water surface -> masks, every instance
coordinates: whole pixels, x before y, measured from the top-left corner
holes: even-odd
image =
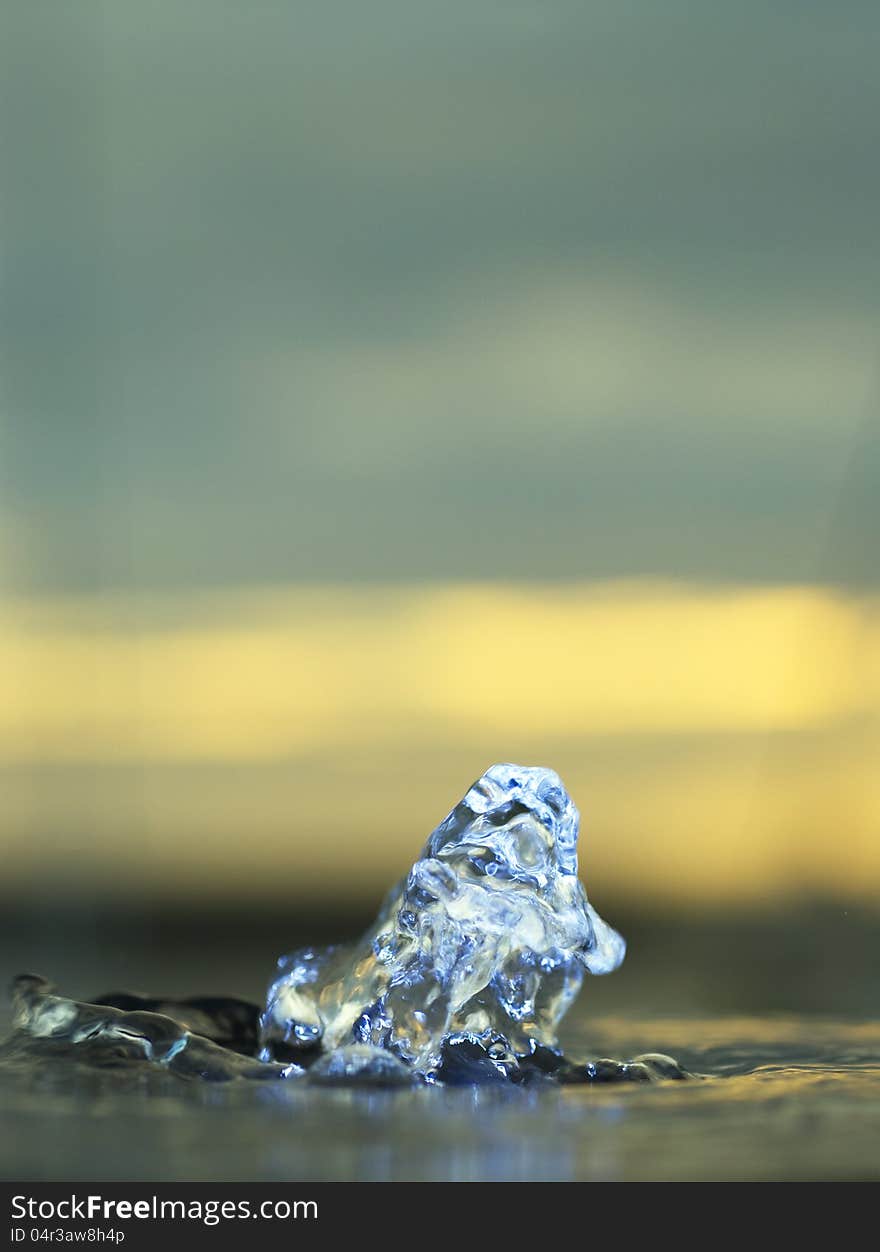
[[[0,1079],[0,1173],[6,1178],[73,1180],[361,1180],[845,1179],[880,1177],[880,1023],[787,1015],[653,1018],[634,1015],[591,1017],[585,1002],[574,1009],[564,1036],[568,1054],[630,1056],[646,1050],[666,1051],[706,1078],[691,1081],[571,1087],[378,1090],[309,1087],[301,1082],[209,1084],[186,1082],[150,1066],[136,1076],[69,1065],[5,1072]]]

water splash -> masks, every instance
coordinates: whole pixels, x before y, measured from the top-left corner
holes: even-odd
[[[157,1012],[159,1002],[126,993],[98,997],[93,1003],[78,1002],[56,994],[52,984],[37,975],[22,975],[14,980],[12,991],[14,1035],[0,1046],[0,1062],[26,1064],[40,1057],[51,1062],[64,1056],[102,1068],[125,1067],[129,1070],[156,1066],[178,1077],[218,1081],[285,1077],[285,1066],[263,1063],[246,1052],[248,1037],[253,1037],[257,1014],[255,1007],[238,1000],[212,999],[162,1003],[163,1012]]]
[[[504,764],[491,767],[433,832],[406,878],[389,893],[374,924],[356,944],[321,949],[305,948],[281,958],[263,1012],[243,1001],[212,998],[165,1002],[118,992],[85,1004],[59,996],[46,980],[28,974],[17,979],[13,988],[15,1034],[0,1047],[0,1062],[10,1066],[63,1055],[96,1066],[156,1067],[174,1077],[207,1080],[306,1078],[306,1082],[382,1085],[554,1082],[587,1083],[685,1077],[684,1071],[669,1057],[650,1053],[625,1062],[602,1059],[572,1062],[563,1057],[556,1040],[559,1023],[579,992],[585,972],[604,974],[616,969],[625,956],[625,941],[594,911],[577,876],[578,811],[553,770]]]
[[[625,954],[625,941],[598,916],[577,876],[578,811],[553,770],[496,764],[483,775],[432,834],[406,878],[389,893],[374,924],[357,944],[345,947],[295,952],[279,961],[280,975],[270,989],[261,1029],[265,1057],[295,1058],[316,1047],[330,1051],[352,1041],[387,1050],[426,1077],[437,1072],[445,1041],[464,1035],[500,1055],[530,1056],[537,1047],[556,1049],[558,1023],[580,990],[585,970],[600,975],[617,968]]]

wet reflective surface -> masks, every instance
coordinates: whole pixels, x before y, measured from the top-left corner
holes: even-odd
[[[621,1056],[652,1050],[671,1053],[705,1080],[627,1084],[452,1087],[394,1090],[290,1083],[185,1083],[152,1067],[141,1067],[136,1081],[124,1070],[71,1067],[5,1067],[1,1077],[0,1173],[6,1178],[59,1179],[319,1180],[352,1179],[514,1180],[880,1178],[880,1023],[788,1016],[653,1019],[630,1016],[589,1017],[586,1006],[574,1008],[564,1037],[567,1053]]]
[[[135,1084],[111,1070],[0,1067],[0,1176],[12,1179],[480,1179],[878,1178],[880,1174],[880,916],[825,904],[748,915],[656,916],[597,896],[599,910],[616,921],[629,940],[628,958],[612,978],[591,979],[561,1026],[560,1041],[568,1056],[628,1056],[663,1051],[710,1081],[552,1087],[493,1086],[387,1090],[272,1083],[192,1083],[143,1064]],[[117,986],[172,998],[234,996],[259,1004],[272,977],[276,953],[312,937],[328,943],[360,934],[371,915],[332,915],[326,910],[292,918],[288,912],[92,913],[55,903],[0,916],[0,976],[3,988],[22,969],[46,970],[65,993],[84,999]],[[0,997],[0,1039],[11,1031],[10,1004]]]

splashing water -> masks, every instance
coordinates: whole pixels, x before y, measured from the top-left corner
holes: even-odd
[[[555,1049],[557,1024],[580,990],[584,972],[607,973],[621,964],[626,944],[594,911],[577,876],[578,813],[556,774],[549,770],[495,764],[471,789],[431,836],[408,876],[389,893],[376,921],[359,943],[345,948],[297,951],[279,961],[281,975],[271,988],[261,1026],[266,1056],[296,1054],[317,1044],[331,1050],[352,1041],[386,1049],[421,1073],[432,1073],[440,1063],[444,1040],[462,1034],[515,1055],[530,1054],[537,1045]]]
[[[564,1083],[683,1077],[685,1072],[669,1057],[649,1053],[630,1062],[598,1060],[572,1064],[557,1050],[557,1026],[581,989],[584,973],[605,974],[617,968],[625,955],[625,942],[593,909],[577,876],[578,811],[553,770],[504,764],[491,767],[433,832],[406,878],[389,893],[374,924],[357,944],[320,949],[302,949],[280,959],[264,1012],[241,1001],[198,999],[166,1003],[119,992],[83,1005],[56,995],[46,980],[24,975],[14,983],[15,1035],[0,1048],[0,1062],[13,1063],[41,1051],[73,1046],[77,1059],[101,1066],[121,1062],[158,1067],[178,1077],[216,1080],[307,1077],[309,1082],[377,1084],[519,1082],[551,1077]]]

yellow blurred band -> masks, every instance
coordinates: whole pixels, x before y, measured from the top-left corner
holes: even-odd
[[[354,890],[381,888],[468,785],[493,760],[513,759],[557,767],[585,815],[586,874],[645,895],[690,900],[827,889],[870,894],[880,888],[877,751],[880,741],[880,602],[810,586],[723,588],[635,581],[599,584],[483,584],[326,588],[7,601],[0,615],[0,777],[6,796],[0,819],[7,871],[13,878],[37,873],[40,858],[76,831],[77,870],[111,863],[122,882],[158,883],[173,862],[179,889],[278,891],[285,874],[319,884],[342,853],[348,859]]]

